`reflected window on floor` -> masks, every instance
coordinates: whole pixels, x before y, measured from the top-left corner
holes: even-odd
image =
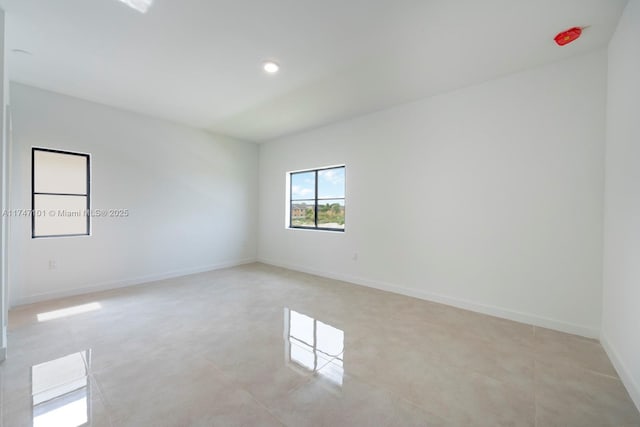
[[[33,427],[77,427],[87,425],[90,419],[90,387],[88,375],[91,351],[87,350],[71,354],[64,357],[40,364],[32,366],[32,387]]]
[[[285,350],[287,361],[302,369],[316,373],[333,383],[341,386],[344,374],[344,331],[293,310],[285,308],[284,318]]]

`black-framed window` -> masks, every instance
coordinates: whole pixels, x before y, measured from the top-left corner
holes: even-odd
[[[32,151],[32,238],[72,236],[82,236],[90,234],[90,154],[34,147]]]
[[[345,177],[346,171],[345,166],[337,166],[314,169],[289,173],[290,188],[289,211],[289,228],[295,228],[338,231],[345,231]]]

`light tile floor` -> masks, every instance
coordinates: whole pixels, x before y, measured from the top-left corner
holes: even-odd
[[[0,367],[2,425],[6,426],[73,427],[86,421],[93,426],[482,426],[640,426],[639,414],[598,342],[437,304],[269,266],[254,264],[128,288],[20,307],[10,313],[8,358]]]

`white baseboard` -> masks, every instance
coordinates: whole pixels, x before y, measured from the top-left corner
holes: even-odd
[[[293,265],[259,257],[258,262],[297,271],[328,278],[348,282],[359,285],[439,303],[514,321],[546,328],[590,338],[599,339],[600,330],[592,328],[526,313],[484,304],[421,290],[408,288],[392,284],[359,277],[320,271],[301,266]]]
[[[0,333],[3,335],[0,337],[0,341],[2,344],[2,346],[0,346],[0,362],[6,360],[7,350],[6,343],[7,345],[7,326],[5,323],[2,327]]]
[[[7,352],[7,346],[6,348],[7,340],[7,324],[3,325],[0,331],[2,335],[0,338],[0,362],[2,362],[6,360]]]
[[[626,365],[620,357],[618,353],[609,341],[603,332],[600,341],[607,354],[629,394],[639,411],[640,411],[640,384],[634,379]]]
[[[18,298],[9,308],[14,308],[23,305],[44,301],[73,296],[109,290],[143,284],[151,282],[210,271],[253,263],[257,261],[254,257],[240,260],[224,262],[201,267],[177,270],[156,274],[127,279],[105,282],[68,290],[51,292],[32,295],[26,297]]]

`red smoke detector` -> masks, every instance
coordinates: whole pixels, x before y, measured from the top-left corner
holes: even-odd
[[[559,46],[563,46],[574,41],[579,38],[582,32],[582,28],[578,27],[574,27],[559,33],[555,36],[554,40]]]

